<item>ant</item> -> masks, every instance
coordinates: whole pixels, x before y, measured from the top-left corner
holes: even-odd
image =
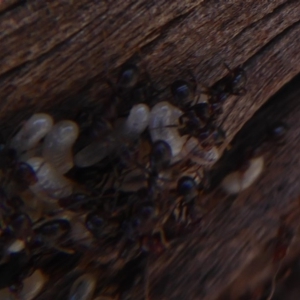
[[[18,160],[17,155],[15,150],[10,148],[2,147],[0,150],[0,156],[2,157],[3,161],[0,160],[0,168],[6,176],[6,180],[2,183],[5,184],[10,180],[13,180],[17,185],[20,190],[23,190],[34,184],[38,181],[36,175],[34,171],[30,165],[24,162]]]
[[[160,91],[156,88],[154,86],[151,79],[146,72],[146,80],[140,78],[141,72],[137,65],[132,63],[125,63],[121,68],[117,78],[116,84],[109,80],[106,81],[112,89],[114,93],[113,98],[111,102],[116,108],[117,113],[122,116],[128,112],[134,104],[139,103],[147,103],[157,95]]]
[[[193,102],[194,92],[192,87],[191,84],[184,80],[177,80],[171,84],[171,92],[176,104],[180,107],[184,107],[188,106]],[[192,81],[196,82],[195,80]]]
[[[226,76],[215,83],[210,87],[206,88],[208,92],[201,92],[201,94],[207,94],[209,97],[209,102],[214,112],[222,112],[220,107],[230,95],[244,95],[246,92],[245,85],[247,78],[244,69],[240,66],[232,69],[224,62],[225,67],[228,71],[228,74]],[[183,102],[186,106],[191,106],[193,95],[193,90],[195,94],[196,88],[192,88],[191,84],[184,80],[177,80],[171,84],[171,92],[177,104],[181,106]],[[194,85],[197,86],[197,81],[192,75]]]
[[[225,134],[221,128],[217,128],[213,123],[215,118],[215,111],[211,104],[206,102],[202,102],[194,105],[189,108],[180,116],[179,121],[180,126],[179,131],[181,135],[187,134],[203,140],[207,139],[210,135],[214,136],[217,144],[222,143],[221,140],[225,138]]]
[[[223,130],[219,128],[216,129],[213,123],[215,120],[217,115],[220,115],[223,111],[222,105],[229,96],[230,95],[242,95],[247,91],[244,87],[246,80],[244,69],[240,66],[232,70],[225,64],[226,69],[230,72],[223,78],[210,87],[207,92],[201,92],[209,95],[208,102],[202,102],[191,105],[191,88],[188,83],[182,80],[175,81],[171,86],[172,93],[177,102],[185,102],[189,101],[188,105],[185,106],[183,115],[178,119],[181,126],[179,130],[180,134],[183,135],[187,134],[198,138],[201,140],[205,140],[211,136],[216,136],[217,143],[221,144],[225,137]]]
[[[239,96],[246,94],[245,84],[247,80],[246,75],[244,70],[241,66],[235,67],[237,68],[231,69],[225,62],[224,64],[226,69],[228,70],[228,74],[223,78],[218,81],[209,88],[210,102],[213,103],[219,103],[223,104],[227,99],[230,95],[234,95]]]

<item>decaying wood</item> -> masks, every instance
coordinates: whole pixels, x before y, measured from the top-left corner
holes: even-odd
[[[58,114],[66,104],[68,109],[92,103],[96,105],[108,97],[110,92],[104,78],[115,78],[118,67],[130,59],[138,63],[151,77],[155,85],[165,89],[174,79],[186,77],[190,69],[201,85],[209,86],[225,75],[224,61],[232,68],[243,64],[248,78],[246,95],[242,97],[232,97],[226,102],[224,116],[221,121],[228,135],[224,148],[248,120],[253,120],[241,134],[247,134],[255,124],[261,124],[270,116],[287,121],[290,126],[286,144],[272,151],[270,162],[261,178],[254,187],[240,194],[234,202],[217,193],[213,201],[218,203],[204,218],[202,231],[171,247],[166,253],[151,265],[149,272],[150,299],[216,299],[223,293],[233,293],[229,286],[255,261],[268,263],[272,255],[265,249],[268,241],[275,236],[278,226],[280,215],[298,203],[299,189],[298,181],[299,160],[297,156],[299,115],[298,92],[284,91],[288,95],[281,94],[273,106],[265,109],[258,116],[252,117],[264,102],[300,71],[300,2],[281,0],[191,1],[146,1],[92,1],[88,0],[66,1],[15,0],[0,2],[0,94],[1,104],[0,117],[2,125],[12,127],[25,114],[43,110],[55,110]],[[167,91],[160,96],[167,100],[171,96]]]

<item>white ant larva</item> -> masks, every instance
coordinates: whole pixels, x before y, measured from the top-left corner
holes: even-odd
[[[262,173],[264,165],[264,158],[261,156],[249,160],[249,166],[246,171],[241,171],[239,170],[231,173],[226,176],[223,180],[221,184],[222,189],[228,193],[229,194],[236,194],[242,191],[251,186],[254,182],[259,176]]]
[[[176,127],[179,125],[179,118],[183,112],[176,107],[165,101],[156,104],[152,109],[150,113],[149,128],[151,138],[153,142],[160,140],[164,141],[170,145],[173,157],[179,154],[186,140],[186,137],[182,137],[180,136]]]
[[[72,168],[74,164],[73,159],[72,147],[78,137],[79,131],[78,125],[74,121],[65,120],[59,122],[53,126],[52,130],[48,133],[43,144],[43,150],[42,154],[46,161],[52,164],[60,174],[64,174],[68,172]]]
[[[148,126],[149,120],[150,111],[148,106],[144,104],[138,104],[133,106],[128,117],[124,123],[124,125],[120,129],[120,133],[124,134],[126,140],[126,138],[131,139],[135,139],[139,137],[140,135],[146,128]]]
[[[43,113],[39,113],[32,115],[32,117],[26,121],[18,133],[11,139],[10,147],[16,150],[19,154],[23,152],[31,149],[37,146],[40,140],[45,137],[48,132],[52,129],[53,123],[53,119],[50,115]]]
[[[135,141],[147,127],[149,118],[149,109],[147,105],[143,104],[138,104],[133,106],[128,117],[125,121],[118,125],[116,130],[110,135],[99,141],[95,141],[77,153],[74,158],[76,166],[81,167],[86,167],[91,166],[97,163],[103,159],[110,154],[116,152],[123,142],[124,143],[129,144]]]
[[[54,167],[50,163],[46,162],[43,158],[39,157],[33,157],[26,162],[32,167],[36,174],[38,181],[36,184],[30,186],[30,189],[39,197],[47,196],[55,199],[67,197],[71,195],[73,191],[73,187],[71,181],[70,181],[62,175],[58,173]]]
[[[115,138],[111,136],[99,141],[95,141],[84,148],[75,155],[74,160],[76,166],[82,168],[91,166],[99,162],[115,150],[116,144]]]

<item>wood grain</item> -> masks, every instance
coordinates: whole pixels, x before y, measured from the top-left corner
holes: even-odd
[[[115,79],[118,68],[127,60],[133,60],[149,75],[157,86],[165,88],[177,78],[187,79],[187,70],[192,71],[200,86],[209,86],[226,75],[225,62],[232,68],[242,64],[247,74],[247,95],[240,97],[230,97],[224,106],[225,112],[220,120],[227,132],[227,139],[223,151],[239,131],[238,141],[252,132],[257,133],[260,129],[252,130],[258,124],[263,124],[266,120],[283,119],[291,126],[284,146],[274,148],[269,155],[269,163],[260,179],[254,187],[240,194],[234,202],[218,192],[209,196],[216,205],[203,219],[202,230],[170,247],[165,254],[149,265],[150,299],[218,299],[254,261],[259,261],[263,257],[268,265],[271,255],[265,248],[268,241],[276,234],[281,214],[297,205],[300,192],[298,182],[300,162],[297,154],[299,135],[299,92],[296,84],[283,92],[268,106],[255,115],[264,103],[300,71],[300,2],[283,0],[187,1],[146,0],[128,1],[48,0],[0,1],[0,118],[2,127],[13,128],[25,115],[42,110],[60,111],[92,103],[96,105],[109,97],[110,91],[104,82],[107,77]],[[167,90],[159,96],[166,101],[172,97]],[[141,290],[140,297],[144,297],[146,292]],[[241,132],[244,124],[251,119]]]
[[[300,158],[298,154],[299,144],[299,122],[300,108],[299,104],[300,94],[299,85],[300,77],[269,102],[267,106],[261,109],[241,130],[233,143],[233,147],[229,154],[220,161],[218,168],[225,164],[224,170],[234,157],[238,155],[240,151],[256,139],[260,139],[262,133],[267,125],[280,120],[286,122],[290,128],[286,137],[284,145],[275,145],[264,155],[267,162],[264,172],[252,187],[235,197],[227,197],[219,190],[214,191],[209,197],[209,201],[216,203],[214,209],[204,216],[201,230],[185,240],[184,244],[180,243],[172,248],[151,267],[153,299],[217,299],[233,283],[238,284],[240,277],[246,272],[248,276],[242,292],[251,287],[251,281],[255,281],[255,277],[266,269],[269,279],[275,271],[272,265],[272,258],[273,252],[267,246],[276,235],[280,224],[280,218],[294,210],[298,221],[293,225],[296,233],[299,226],[300,207],[299,202],[300,189],[298,183],[300,163]],[[300,254],[300,247],[297,243],[292,251],[294,256]],[[257,267],[257,271],[251,274],[248,266]],[[227,295],[224,299],[239,299]]]

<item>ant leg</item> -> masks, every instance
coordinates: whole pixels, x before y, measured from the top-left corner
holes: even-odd
[[[197,100],[194,102],[196,103],[193,103],[194,101],[192,103],[192,105],[194,105],[198,103],[198,101],[197,101],[198,99],[196,99],[196,96],[198,93],[198,81],[194,73],[189,69],[187,70],[189,71],[187,71],[191,78],[194,86],[193,85],[194,100]]]
[[[224,62],[225,63],[223,63],[225,67],[231,75],[232,73],[233,75],[233,70],[230,68],[228,64]]]

